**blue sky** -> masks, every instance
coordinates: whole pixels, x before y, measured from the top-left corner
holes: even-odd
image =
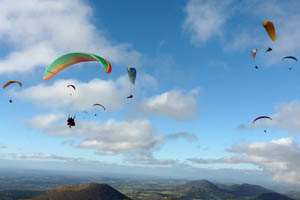
[[[300,51],[299,38],[300,27],[297,23],[300,17],[297,11],[300,5],[296,0],[283,3],[279,1],[259,1],[245,2],[229,0],[223,2],[198,0],[176,1],[95,1],[75,0],[51,1],[31,0],[26,3],[4,0],[0,9],[0,73],[2,85],[9,80],[20,80],[24,86],[11,85],[2,91],[0,100],[2,125],[0,143],[3,167],[17,167],[19,162],[30,168],[50,168],[49,162],[53,163],[54,168],[71,168],[89,171],[92,165],[95,170],[103,171],[111,169],[118,174],[130,171],[160,176],[166,175],[161,169],[168,170],[167,176],[204,178],[205,170],[226,170],[221,172],[229,176],[250,170],[259,177],[263,172],[265,180],[294,184],[300,184],[299,168],[299,154],[300,107],[299,98],[300,86],[298,62],[289,60],[281,61],[282,56],[290,55],[297,56]],[[67,68],[48,81],[42,79],[45,68],[58,56],[75,51],[91,52],[107,59],[112,63],[112,74],[105,74],[99,63],[83,63]],[[261,24],[263,20],[271,20],[276,28],[277,40],[272,42]],[[126,70],[129,65],[137,68],[137,78],[135,87],[130,84]],[[66,126],[66,119],[69,114],[77,114],[77,126],[71,129]],[[254,118],[263,115],[271,116],[273,120],[262,120],[254,125],[250,124]],[[93,103],[101,103],[108,109],[104,112],[92,107]],[[252,61],[250,51],[259,48],[256,58]],[[66,87],[69,83],[77,86],[76,92]],[[273,48],[273,52],[264,52],[269,46]],[[135,94],[133,99],[125,99],[131,93]],[[84,109],[90,113],[84,114]]]

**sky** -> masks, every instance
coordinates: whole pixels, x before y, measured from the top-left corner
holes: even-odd
[[[0,101],[1,114],[0,141],[1,168],[55,169],[106,172],[125,174],[133,173],[174,178],[214,178],[223,177],[241,181],[266,181],[294,185],[300,184],[300,137],[300,95],[299,63],[293,60],[280,60],[287,55],[298,57],[300,50],[299,2],[295,0],[279,1],[272,0],[263,2],[258,0],[247,2],[235,0],[215,1],[196,0],[172,1],[129,1],[63,0],[29,0],[25,2],[6,0],[0,0],[0,79],[2,85],[11,79],[23,82],[23,87],[13,84],[2,90]],[[72,52],[89,52],[105,58],[112,64],[112,73],[106,74],[99,62],[86,62],[70,66],[47,81],[43,80],[44,71],[57,57]],[[272,41],[262,25],[262,21],[272,21],[276,29],[276,41]],[[135,85],[130,84],[127,73],[127,66],[136,67],[137,77]],[[71,128],[66,125],[68,115],[76,115],[76,126]],[[273,120],[260,120],[253,125],[252,120],[261,115],[271,116]],[[94,102],[106,106],[106,111],[93,107]],[[252,60],[250,52],[257,47],[258,51],[256,58]],[[74,84],[77,89],[67,88],[68,84]],[[128,94],[133,94],[135,98],[127,99]],[[264,52],[269,47],[273,48],[272,52]]]

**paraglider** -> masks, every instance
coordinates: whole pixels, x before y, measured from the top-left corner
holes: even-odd
[[[104,106],[100,104],[95,104],[92,106],[99,106],[103,108],[105,112],[105,110],[106,110]]]
[[[21,88],[23,84],[21,82],[17,81],[10,81],[6,82],[3,86],[3,89],[12,84],[17,83]]]
[[[16,84],[15,83],[19,85],[21,88],[23,84],[19,81],[10,81],[6,82],[3,86],[3,90],[4,89],[8,86],[12,84]],[[9,103],[12,103],[12,101],[10,98]]]
[[[272,48],[271,47],[267,47],[269,48],[265,51],[267,52],[271,52],[272,50]]]
[[[132,93],[131,95],[126,98],[133,98],[133,97]]]
[[[287,56],[285,57],[284,57],[280,60],[291,59],[297,61],[299,60],[295,57],[293,56]],[[291,68],[293,67],[289,67],[289,70],[293,69]]]
[[[255,69],[259,69],[259,67],[257,66],[255,66]]]
[[[75,126],[75,114],[73,118],[69,116],[68,115],[67,124],[69,127],[70,128],[73,126]]]
[[[265,118],[268,119],[272,120],[272,118],[268,116],[262,116],[255,118],[252,123],[254,124],[257,120]]]
[[[275,28],[272,22],[270,21],[263,21],[262,23],[264,27],[272,41],[275,41],[276,39],[276,35]]]
[[[112,69],[111,66],[111,64],[105,59],[99,56],[90,53],[86,53],[74,52],[76,53],[71,53],[63,55],[64,56],[59,57],[51,63],[45,71],[44,74],[43,78],[44,80],[48,80],[50,79],[59,72],[68,67],[74,64],[82,62],[92,61],[96,61],[102,63],[102,65],[106,73],[110,73]]]
[[[131,67],[128,67],[127,69],[128,75],[130,80],[133,85],[135,84],[136,74],[136,69]]]
[[[272,120],[272,118],[268,116],[262,116],[255,118],[252,123],[254,124],[257,120],[262,119],[268,119]],[[268,130],[264,130],[264,133],[268,132],[266,131]]]
[[[71,87],[75,90],[76,90],[76,87],[73,85],[69,85],[67,86],[68,88]]]
[[[75,90],[76,90],[76,87],[73,85],[69,85],[67,86],[68,88],[71,87]],[[70,96],[72,96],[72,93],[70,93]]]
[[[257,48],[253,50],[251,52],[252,59],[255,59],[258,49]]]
[[[292,56],[288,56],[284,57],[280,60],[288,59],[292,59],[296,61],[298,61],[298,59],[296,57]]]

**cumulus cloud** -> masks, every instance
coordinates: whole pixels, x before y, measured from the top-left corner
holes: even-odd
[[[196,96],[199,90],[193,90],[185,94],[181,91],[177,90],[172,90],[161,94],[144,100],[138,107],[138,111],[142,113],[147,114],[166,117],[171,119],[180,120],[186,120],[195,117],[198,112],[198,104],[195,96]]]
[[[190,0],[185,8],[186,17],[183,26],[184,30],[191,33],[192,41],[196,44],[201,44],[205,42],[213,37],[217,36],[221,36],[223,31],[223,27],[229,15],[228,11],[230,8],[229,6],[231,1],[226,0],[221,2],[219,1],[195,0]]]
[[[11,158],[22,159],[39,160],[49,160],[62,161],[73,162],[77,162],[86,161],[86,159],[82,158],[70,157],[60,156],[53,154],[36,153],[32,154],[25,154],[15,153],[13,154],[9,154],[8,157]]]
[[[261,120],[254,123],[256,124],[243,124],[239,125],[239,128],[244,129],[259,129],[271,127],[289,131],[292,132],[298,132],[300,129],[300,117],[299,119],[300,113],[300,102],[297,100],[296,100],[289,102],[280,104],[275,107],[275,113],[269,116],[273,119],[271,120]]]
[[[156,135],[156,128],[147,120],[139,119],[128,121],[122,121],[118,122],[114,120],[109,120],[105,122],[95,121],[81,121],[76,124],[76,129],[71,129],[67,127],[65,122],[61,122],[60,119],[62,119],[60,114],[51,114],[47,115],[38,115],[28,122],[31,128],[38,128],[43,130],[50,136],[59,136],[57,137],[73,136],[83,138],[79,145],[77,145],[78,148],[95,150],[97,154],[102,154],[111,155],[133,151],[151,151],[160,145],[163,141],[164,137],[161,135]],[[42,121],[49,116],[49,120]]]
[[[235,164],[252,164],[262,169],[267,172],[271,172],[274,181],[281,182],[285,182],[291,184],[300,184],[300,172],[299,168],[300,160],[300,148],[298,143],[292,138],[282,138],[277,140],[273,140],[269,142],[258,142],[250,144],[234,146],[227,151],[235,155],[232,155],[217,159],[210,159],[192,158],[188,159],[189,161],[200,164],[222,164],[226,163]]]
[[[88,149],[92,149],[96,150],[100,154],[116,154],[122,152],[127,152],[131,150],[151,150],[158,145],[163,141],[163,137],[155,135],[156,129],[148,120],[138,119],[137,120],[116,122],[115,120],[109,120],[104,123],[94,122],[86,122],[76,131],[78,135],[86,138],[79,145],[80,148]]]
[[[137,152],[133,154],[130,154],[130,155],[127,160],[128,161],[131,163],[132,163],[140,165],[161,165],[159,166],[166,165],[171,165],[177,163],[177,161],[176,160],[168,159],[158,159],[153,156],[152,152],[146,152],[142,151],[144,152]]]
[[[115,111],[119,110],[123,108],[124,101],[124,97],[129,94],[129,88],[123,80],[126,77],[121,77],[116,81],[108,80],[94,79],[86,83],[76,80],[60,80],[56,81],[51,85],[41,84],[28,88],[26,88],[21,91],[12,91],[11,94],[16,97],[25,100],[31,101],[41,106],[51,108],[59,108],[68,107],[77,110],[86,110],[91,108],[94,103],[100,103],[104,105],[109,110]],[[76,85],[76,91],[66,86],[70,84]],[[71,92],[72,96],[69,96]]]
[[[153,156],[153,151],[159,150],[164,143],[170,140],[179,139],[185,139],[189,141],[194,141],[198,138],[193,134],[185,132],[181,132],[173,134],[162,135],[156,134],[156,129],[148,120],[142,119],[123,121],[108,120],[104,122],[98,121],[80,121],[76,123],[76,129],[71,129],[67,127],[65,121],[61,121],[66,117],[61,113],[53,113],[51,114],[39,115],[31,119],[28,123],[29,126],[34,129],[40,129],[50,136],[61,137],[77,137],[82,140],[78,143],[71,142],[72,146],[83,149],[89,149],[94,150],[96,154],[103,155],[112,155],[121,154],[125,155],[125,161],[135,164],[142,165],[170,165],[176,163],[177,161],[169,159],[158,159]],[[33,156],[39,157],[41,154],[35,154]]]
[[[140,53],[132,49],[131,45],[126,43],[120,44],[115,44],[109,40],[106,33],[102,30],[97,29],[92,23],[92,9],[84,0],[32,0],[16,2],[17,1],[4,0],[1,2],[0,15],[0,43],[7,45],[10,50],[6,56],[0,60],[0,73],[26,72],[42,66],[47,66],[58,56],[65,53],[73,51],[82,51],[93,52],[102,56],[113,62],[127,64],[137,63],[141,57]]]
[[[170,140],[178,139],[182,138],[187,140],[190,141],[197,141],[198,139],[198,137],[194,134],[186,132],[177,132],[179,133],[169,134],[165,137],[165,139]]]

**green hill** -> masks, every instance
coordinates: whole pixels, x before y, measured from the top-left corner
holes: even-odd
[[[51,190],[32,199],[35,200],[132,200],[116,190],[110,186],[106,184],[102,184],[92,183],[90,184],[83,185],[79,186],[76,186],[60,187],[54,190]]]

